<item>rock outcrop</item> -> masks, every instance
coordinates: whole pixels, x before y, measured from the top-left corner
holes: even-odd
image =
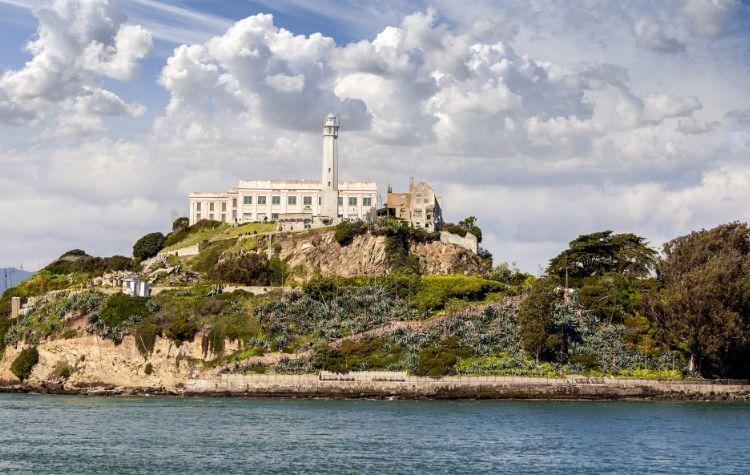
[[[336,275],[346,277],[362,275],[375,276],[386,275],[388,268],[385,247],[386,238],[368,233],[356,236],[350,244],[342,246],[336,241],[332,229],[299,234],[286,234],[275,236],[275,243],[281,246],[281,258],[288,258],[289,267],[301,269],[305,275],[311,276],[318,270],[323,277]],[[487,266],[483,260],[471,252],[459,246],[438,241],[411,243],[409,251],[417,256],[424,271],[431,274],[481,274]]]

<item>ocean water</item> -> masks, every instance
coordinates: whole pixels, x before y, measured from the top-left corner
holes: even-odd
[[[91,397],[0,394],[0,472],[67,473],[529,473],[750,473],[750,403],[557,402],[468,401],[458,402],[412,401],[367,401],[137,397]]]

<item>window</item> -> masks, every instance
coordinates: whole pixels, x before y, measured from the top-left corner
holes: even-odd
[[[349,206],[357,206],[357,197],[349,197],[348,202]]]
[[[224,213],[222,214],[221,215],[221,221],[224,222],[226,221],[226,214]]]
[[[364,207],[369,207],[372,205],[372,201],[371,197],[363,197],[363,203],[362,203]]]
[[[201,202],[197,202],[196,205],[196,211],[199,212],[201,211]]]
[[[296,205],[297,203],[297,197],[295,196],[288,196],[287,199],[288,205]]]
[[[234,210],[232,212],[232,219],[233,221],[237,221],[237,212],[238,211]]]
[[[266,205],[266,196],[258,196],[257,199],[257,204],[260,205]]]
[[[232,207],[235,208],[237,207],[237,198],[233,198],[232,201]]]
[[[201,213],[197,213],[196,216],[196,221],[200,221],[201,219]]]
[[[322,197],[319,197],[319,198],[318,202],[319,200],[319,205],[323,204],[322,203]]]
[[[252,213],[243,213],[243,221],[252,221]]]
[[[278,220],[279,216],[279,214],[277,213],[272,213],[271,218],[273,220]]]
[[[272,205],[279,205],[280,203],[280,196],[272,196]]]
[[[212,213],[210,214],[209,215],[209,220],[213,221],[214,219],[214,214]]]
[[[222,202],[221,205],[221,211],[226,212],[226,202]]]
[[[303,205],[306,206],[311,206],[312,204],[312,196],[304,196],[303,199]]]
[[[243,204],[247,205],[251,205],[252,203],[252,196],[244,196],[243,199]],[[259,200],[260,202],[260,199]]]
[[[343,197],[339,196],[338,199],[338,204],[339,206],[343,206]]]
[[[214,203],[212,202],[210,203],[209,204],[209,211],[214,211]]]

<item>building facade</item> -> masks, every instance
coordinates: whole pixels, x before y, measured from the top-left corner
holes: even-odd
[[[414,178],[410,176],[408,192],[394,193],[390,185],[388,186],[387,203],[387,215],[403,219],[410,222],[412,226],[432,231],[439,231],[443,224],[442,211],[442,197],[437,196],[433,188],[423,181],[414,186]]]
[[[323,153],[321,181],[301,179],[289,180],[240,180],[236,186],[225,192],[194,192],[189,194],[189,217],[191,225],[203,219],[239,224],[258,221],[278,221],[281,229],[298,229],[334,223],[342,219],[351,220],[357,219],[370,220],[374,217],[377,206],[378,188],[374,181],[338,180],[338,137],[339,123],[336,117],[329,113],[323,124]]]

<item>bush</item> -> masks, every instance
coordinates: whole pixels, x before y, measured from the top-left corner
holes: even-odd
[[[442,230],[461,237],[465,237],[467,233],[467,230],[463,228],[458,225],[451,223],[447,223],[442,226]]]
[[[365,233],[367,230],[367,224],[363,221],[342,221],[336,225],[334,235],[335,240],[342,246],[345,246],[351,243],[355,236]]]
[[[11,366],[11,370],[15,376],[19,378],[22,381],[28,379],[34,367],[39,362],[39,356],[37,347],[33,346],[22,350],[13,362]]]
[[[187,217],[179,217],[173,221],[172,226],[172,232],[177,231],[183,229],[185,229],[189,227],[189,218]]]
[[[212,242],[200,246],[200,254],[192,261],[191,266],[194,271],[199,272],[209,272],[219,261],[223,253],[227,250],[231,248],[237,243],[237,239],[228,239]]]
[[[132,327],[132,331],[135,341],[136,346],[140,354],[146,358],[153,353],[156,340],[156,337],[161,333],[159,326],[151,322],[140,322]]]
[[[54,376],[60,379],[67,379],[71,376],[75,369],[75,368],[66,361],[62,360],[63,361],[58,361],[53,372]]]
[[[244,285],[267,285],[271,282],[272,276],[272,270],[269,262],[265,254],[257,253],[246,253],[238,256],[229,258],[217,263],[209,273],[210,277],[225,282],[229,282]]]
[[[144,368],[144,373],[147,375],[152,375],[154,371],[153,369],[153,365],[151,363],[147,363]]]
[[[395,345],[383,338],[368,338],[358,342],[348,341],[343,342],[339,348],[333,348],[328,345],[322,345],[315,348],[311,357],[311,363],[314,369],[323,370],[339,373],[346,373],[352,371],[375,370],[385,370],[394,365],[403,357],[404,349],[399,345]]]
[[[185,316],[178,316],[171,321],[166,330],[166,336],[171,340],[179,347],[183,342],[192,341],[199,328],[196,323]]]
[[[148,313],[147,304],[148,298],[130,296],[122,293],[118,293],[111,296],[107,301],[101,312],[99,319],[109,328],[117,327],[124,323],[132,316],[145,317]]]
[[[442,310],[450,299],[459,299],[465,301],[480,301],[486,298],[488,294],[505,291],[505,286],[499,282],[474,276],[458,275],[431,275],[422,277],[419,291],[412,301],[413,305],[422,310]]]
[[[444,341],[438,342],[419,350],[417,363],[413,371],[415,375],[436,376],[440,376],[452,374],[456,374],[455,364],[462,358],[470,357],[472,353],[470,348],[462,346],[457,337],[452,337]]]
[[[166,238],[161,232],[155,232],[144,235],[133,245],[133,256],[138,259],[143,260],[156,256],[164,247]]]

